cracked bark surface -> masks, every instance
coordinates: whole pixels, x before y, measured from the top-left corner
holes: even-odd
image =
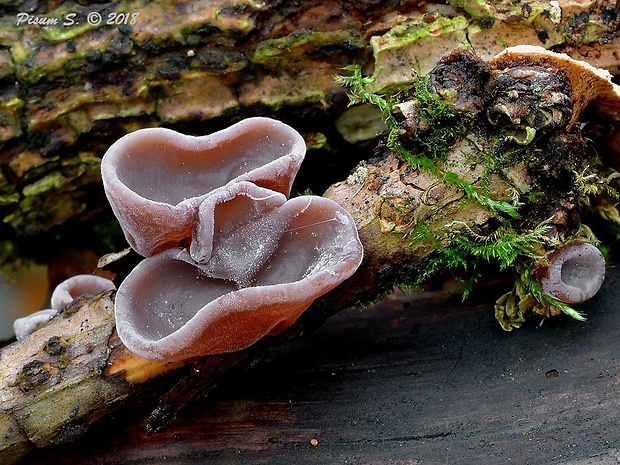
[[[343,66],[356,62],[375,75],[377,91],[410,80],[412,70],[421,74],[428,72],[442,55],[462,46],[487,59],[509,45],[528,43],[563,51],[619,74],[617,5],[614,1],[560,2],[554,7],[543,1],[517,5],[512,2],[452,2],[448,5],[413,1],[399,2],[396,7],[370,1],[250,2],[235,0],[177,2],[175,8],[160,2],[101,2],[87,7],[79,3],[5,2],[0,5],[0,210],[2,242],[0,262],[10,267],[16,259],[31,257],[41,262],[51,261],[55,251],[71,243],[108,253],[119,240],[101,191],[98,170],[100,157],[111,143],[126,132],[142,127],[163,125],[194,134],[208,134],[242,117],[261,114],[278,117],[304,133],[313,151],[300,187],[313,187],[317,192],[343,177],[357,161],[352,144],[370,139],[367,117],[346,110],[345,92],[332,79]],[[17,22],[17,14],[27,12],[34,18],[66,20],[68,14],[79,25],[49,27]],[[86,18],[89,13],[100,14],[104,23],[98,26],[88,25]],[[330,165],[330,176],[325,176],[324,164]],[[105,24],[119,19],[129,24]],[[323,173],[319,182],[313,168]]]
[[[347,113],[343,89],[334,84],[332,74],[352,61],[367,65],[377,78],[390,78],[376,85],[389,86],[411,77],[410,70],[391,66],[427,53],[428,41],[389,42],[412,31],[431,33],[433,43],[452,43],[451,47],[472,44],[473,27],[488,23],[489,9],[467,11],[461,17],[454,7],[445,7],[440,14],[420,14],[411,4],[394,16],[370,7],[370,3],[356,2],[336,27],[358,25],[364,41],[356,43],[351,35],[325,34],[294,34],[294,29],[301,25],[329,24],[325,11],[341,13],[345,5],[335,2],[309,3],[301,10],[276,4],[249,3],[230,9],[231,2],[210,3],[196,16],[183,16],[188,23],[165,22],[167,12],[158,3],[141,11],[164,16],[149,17],[148,28],[140,32],[123,28],[85,30],[71,37],[55,37],[45,46],[37,46],[41,28],[3,28],[13,45],[8,50],[6,84],[16,77],[21,87],[11,91],[15,122],[4,143],[3,160],[6,236],[38,241],[52,232],[77,230],[76,225],[99,216],[102,195],[97,177],[98,159],[107,144],[122,133],[139,126],[164,124],[178,129],[207,131],[249,112],[279,116],[315,137],[318,145],[345,152],[344,133],[334,129],[333,120]],[[169,392],[149,423],[154,431],[166,425],[194,392],[182,380],[198,376],[206,390],[235,365],[265,357],[267,346],[315,329],[329,316],[358,301],[372,300],[409,274],[417,272],[417,262],[426,255],[414,253],[402,236],[408,205],[398,203],[394,190],[401,189],[427,207],[463,193],[437,185],[437,179],[420,175],[411,184],[403,162],[389,155],[380,163],[367,164],[363,183],[347,183],[350,194],[338,195],[341,201],[373,195],[368,189],[373,176],[384,200],[380,205],[382,223],[363,230],[365,247],[371,252],[352,287],[340,287],[317,302],[299,324],[280,339],[265,342],[248,352],[179,367],[153,364],[127,353],[110,330],[111,302],[109,295],[75,304],[83,308],[54,320],[47,330],[2,351],[4,411],[0,427],[4,435],[3,460],[11,462],[33,449],[74,439],[103,414],[128,405],[146,391]],[[603,2],[588,6],[605,19],[596,30],[612,43],[617,40],[613,4]],[[85,386],[92,380],[100,380],[106,388],[89,389],[86,398],[73,396],[72,372],[83,375]],[[571,38],[564,36],[556,46],[569,48],[584,41],[585,22],[572,21]],[[181,101],[186,95],[203,94],[204,85],[217,90],[214,104]],[[96,329],[101,328],[100,350],[76,336]],[[152,382],[153,378],[180,380],[176,393]],[[55,340],[64,322],[73,321],[70,341]],[[446,428],[411,436],[419,439],[448,436]],[[43,407],[58,413],[47,425],[39,424]],[[61,67],[45,66],[56,51],[66,58]],[[505,32],[520,21],[503,12]],[[233,50],[245,43],[244,60],[236,60]],[[305,64],[293,83],[289,72],[301,63]],[[44,105],[48,95],[66,106]],[[483,224],[485,217],[472,213],[473,224]],[[229,54],[214,58],[213,45]],[[520,31],[531,33],[531,22],[523,22]],[[69,86],[65,70],[77,73]],[[102,53],[86,53],[93,42]],[[375,18],[372,28],[358,18]],[[445,49],[438,46],[435,50],[437,60]],[[333,163],[336,151],[327,151],[329,159]],[[592,50],[605,50],[597,43]],[[17,361],[8,361],[18,351]],[[368,55],[368,44],[376,55]],[[93,82],[103,85],[94,91]],[[493,27],[479,29],[487,34]],[[58,174],[59,167],[70,174]],[[225,98],[233,88],[230,102]],[[526,9],[519,14],[532,16]],[[467,37],[465,43],[454,38]],[[12,238],[5,245],[11,249]]]

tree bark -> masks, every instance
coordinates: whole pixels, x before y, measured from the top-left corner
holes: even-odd
[[[481,3],[475,8],[455,5],[437,10],[406,3],[394,15],[367,3],[310,2],[294,7],[281,3],[208,2],[179,5],[186,13],[178,16],[161,4],[74,7],[83,16],[96,10],[106,19],[113,13],[138,13],[136,24],[60,29],[5,23],[5,33],[12,41],[5,82],[17,79],[20,87],[6,88],[5,122],[3,162],[4,218],[8,243],[24,247],[25,238],[46,237],[62,228],[67,232],[105,208],[98,178],[98,160],[108,144],[126,131],[142,126],[163,125],[200,133],[247,114],[270,114],[300,125],[306,134],[322,132],[328,137],[307,137],[324,148],[341,149],[352,143],[373,140],[376,134],[361,132],[355,107],[346,111],[345,90],[332,79],[353,61],[374,72],[374,92],[397,88],[412,81],[411,67],[425,74],[446,51],[474,45],[484,58],[510,38],[581,50],[604,50],[591,40],[618,41],[612,5],[604,2],[589,4],[590,27],[578,20],[586,7],[566,6],[562,14],[538,11],[532,2],[515,12]],[[381,297],[397,283],[410,282],[423,272],[422,264],[437,246],[422,241],[414,247],[406,234],[414,216],[436,231],[457,222],[480,236],[496,219],[511,220],[462,191],[463,183],[450,183],[435,171],[414,170],[392,147],[380,146],[378,160],[361,163],[348,181],[339,173],[326,195],[340,202],[355,217],[365,248],[365,261],[353,278],[315,302],[294,327],[245,351],[172,364],[153,363],[129,353],[114,334],[113,293],[77,301],[27,339],[4,348],[0,356],[1,432],[0,462],[9,463],[21,459],[30,449],[68,441],[85,431],[93,421],[135,399],[146,390],[164,395],[149,421],[150,432],[161,430],[197,391],[210,388],[221,375],[263,356],[269,347],[316,328],[331,315],[351,305],[368,303]],[[520,183],[519,177],[497,176],[487,179],[498,201],[509,202],[506,190]],[[546,209],[514,227],[527,229],[546,219]],[[546,137],[546,148],[571,146],[574,140]],[[475,144],[484,147],[499,139],[473,131]],[[449,162],[462,162],[463,145],[455,144]],[[567,164],[552,173],[568,174],[584,160],[576,156],[575,165]],[[566,235],[575,235],[575,221],[555,222],[566,227]],[[46,16],[62,16],[73,10],[65,4]],[[477,189],[474,166],[464,179]],[[562,209],[578,208],[574,199]],[[199,95],[207,100],[188,99],[187,95]],[[403,124],[404,133],[415,130]],[[446,247],[454,237],[444,237]],[[553,156],[562,161],[561,150]],[[428,61],[428,46],[434,44]]]
[[[564,51],[618,74],[620,67],[617,5],[613,1],[561,2],[556,7],[540,1],[515,6],[512,2],[450,2],[450,6],[409,0],[396,5],[369,1],[251,2],[223,0],[176,2],[174,7],[161,2],[115,2],[84,6],[79,3],[47,4],[20,2],[3,7],[0,59],[0,168],[0,212],[3,240],[0,257],[5,269],[26,258],[49,263],[57,249],[76,244],[103,253],[118,249],[121,240],[102,193],[99,176],[99,161],[108,146],[121,135],[139,127],[164,125],[194,134],[207,134],[241,117],[260,114],[275,116],[303,131],[313,151],[298,183],[318,192],[344,177],[359,159],[350,145],[374,139],[375,129],[359,111],[345,109],[348,100],[333,78],[345,66],[356,62],[375,75],[377,90],[411,80],[412,71],[425,75],[443,55],[457,48],[469,48],[485,60],[511,44],[530,43]],[[43,26],[42,22],[56,20],[57,26]],[[332,168],[325,174],[325,162]]]

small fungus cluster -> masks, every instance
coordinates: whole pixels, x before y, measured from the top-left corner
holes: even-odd
[[[43,324],[60,312],[65,307],[75,299],[83,295],[94,295],[115,289],[115,286],[111,280],[95,275],[80,274],[67,279],[59,284],[54,290],[52,294],[50,304],[51,308],[38,311],[22,318],[16,319],[13,325],[14,332],[17,340],[21,340],[25,338]]]
[[[548,254],[545,263],[537,268],[536,276],[543,291],[548,295],[568,304],[575,304],[585,302],[596,295],[604,282],[606,271],[605,258],[597,247],[587,242],[579,241],[574,241]]]
[[[267,118],[249,118],[211,135],[196,137],[161,128],[142,129],[122,137],[108,149],[102,160],[102,178],[106,194],[130,245],[144,258],[119,286],[115,300],[115,315],[119,338],[133,352],[148,359],[173,360],[245,349],[266,335],[275,335],[287,328],[318,298],[352,275],[361,263],[363,252],[355,224],[348,212],[332,200],[316,196],[302,196],[288,199],[293,181],[305,154],[305,142],[298,132],[281,122]]]

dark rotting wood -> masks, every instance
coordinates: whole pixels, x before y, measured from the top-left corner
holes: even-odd
[[[490,293],[480,293],[467,305],[440,292],[413,294],[397,293],[372,308],[347,310],[333,317],[317,332],[271,351],[269,358],[252,370],[235,374],[207,399],[190,404],[165,431],[148,437],[145,430],[145,410],[135,407],[97,424],[86,436],[71,444],[35,452],[25,463],[35,465],[111,464],[181,464],[218,463],[320,464],[325,463],[471,464],[494,465],[498,463],[611,464],[620,457],[617,447],[620,379],[617,360],[620,347],[620,327],[616,303],[620,297],[620,271],[612,269],[600,295],[583,306],[589,320],[580,323],[565,317],[513,333],[504,333],[492,318]]]

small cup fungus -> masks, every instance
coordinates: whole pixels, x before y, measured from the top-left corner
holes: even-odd
[[[13,325],[14,330],[17,340],[21,340],[36,330],[39,325],[45,323],[59,312],[67,305],[77,298],[84,295],[94,295],[111,290],[117,289],[111,280],[95,275],[88,275],[84,274],[71,277],[60,283],[53,291],[50,302],[51,308],[38,311],[24,317],[16,319]]]
[[[121,138],[108,149],[102,160],[101,168],[103,183],[107,197],[129,243],[140,255],[149,256],[170,247],[176,246],[190,236],[198,206],[209,192],[234,180],[246,180],[287,195],[305,154],[305,143],[300,134],[291,127],[273,119],[256,117],[244,120],[216,133],[199,137],[189,136],[164,128],[151,128],[138,130]]]
[[[51,309],[43,309],[30,314],[24,317],[18,318],[13,322],[13,331],[17,340],[19,341],[25,339],[30,334],[34,332],[39,326],[44,324],[57,314],[57,310]]]
[[[117,330],[122,341],[133,352],[150,359],[172,360],[244,349],[265,335],[278,333],[290,326],[313,301],[352,275],[361,262],[362,251],[354,221],[344,209],[330,199],[314,196],[303,196],[286,201],[283,195],[243,181],[214,193],[201,204],[196,229],[189,251],[184,248],[172,248],[143,260],[120,285],[116,298]]]
[[[352,275],[361,263],[363,252],[354,221],[348,213],[334,201],[319,196],[303,196],[287,200],[293,180],[305,155],[305,144],[299,133],[285,124],[266,118],[250,118],[209,136],[190,137],[165,129],[140,130],[122,138],[109,149],[102,162],[102,175],[107,196],[131,246],[145,258],[121,283],[114,301],[118,336],[131,351],[146,358],[160,360],[177,360],[244,349],[266,335],[275,335],[290,326],[313,301]]]
[[[544,292],[562,302],[569,304],[582,303],[596,295],[603,283],[605,276],[605,260],[599,249],[590,243],[579,241],[575,241],[553,252],[548,256],[549,266],[541,267],[537,273],[539,283]]]
[[[53,291],[50,302],[52,309],[59,311],[75,299],[83,295],[94,295],[111,290],[117,289],[112,281],[106,278],[100,276],[85,274],[71,277],[60,283]]]

